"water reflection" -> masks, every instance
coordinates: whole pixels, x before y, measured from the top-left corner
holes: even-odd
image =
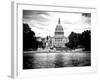
[[[61,54],[57,54],[55,57],[55,62],[54,60],[55,68],[64,67],[64,62],[63,55]]]
[[[46,68],[55,68],[66,67],[81,66],[90,66],[91,64],[91,62],[90,53],[25,53],[23,57],[23,69],[31,69]]]
[[[30,69],[35,68],[34,60],[35,62],[35,56],[32,54],[24,54],[23,57],[23,69]]]

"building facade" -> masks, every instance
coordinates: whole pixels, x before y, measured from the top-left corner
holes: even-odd
[[[55,29],[54,36],[52,38],[52,47],[65,47],[65,45],[68,41],[68,38],[64,36],[64,31],[62,26],[60,22],[60,18],[59,17],[58,23]]]
[[[60,22],[60,17],[58,20],[58,23],[55,29],[54,36],[53,37],[49,36],[48,36],[43,40],[39,38],[38,37],[38,41],[42,41],[44,46],[45,46],[46,49],[53,48],[62,47],[66,47],[65,44],[69,42],[67,41],[69,41],[67,37],[64,36],[64,31],[62,26]]]

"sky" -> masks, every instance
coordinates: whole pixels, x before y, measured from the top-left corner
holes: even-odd
[[[34,31],[36,36],[39,37],[44,37],[49,36],[53,37],[54,35],[55,29],[58,23],[58,19],[60,18],[60,22],[64,30],[64,36],[68,37],[69,36],[71,32],[81,33],[86,30],[90,30],[91,28],[91,13],[78,13],[62,12],[50,12],[44,11],[28,10],[23,10],[23,23],[27,23],[30,27],[32,31]]]

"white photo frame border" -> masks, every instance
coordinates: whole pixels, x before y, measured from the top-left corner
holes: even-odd
[[[23,27],[22,23],[23,19],[23,10],[37,10],[46,11],[50,11],[57,12],[55,11],[64,12],[68,12],[85,13],[91,13],[91,26],[92,24],[91,32],[94,32],[94,30],[96,26],[96,8],[80,7],[63,6],[49,5],[43,5],[27,3],[23,3],[13,2],[12,5],[12,52],[11,56],[12,60],[11,71],[11,75],[13,78],[34,77],[44,76],[57,75],[62,75],[76,73],[88,73],[95,72],[97,71],[96,62],[97,62],[95,48],[95,44],[93,39],[95,36],[95,34],[94,33],[90,33],[92,34],[91,41],[91,66],[86,67],[82,66],[84,67],[72,67],[58,68],[36,69],[23,70],[23,47],[22,43],[23,39],[22,40],[23,36],[23,30],[22,25]]]

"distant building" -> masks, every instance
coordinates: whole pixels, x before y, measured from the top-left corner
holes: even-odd
[[[57,26],[56,25],[54,36],[52,38],[52,47],[65,47],[65,43],[69,42],[68,41],[68,38],[64,36],[64,31],[62,26],[60,22],[60,18],[59,18]]]
[[[42,41],[44,46],[47,48],[60,47],[66,47],[65,44],[69,41],[67,37],[64,36],[64,31],[62,26],[60,22],[60,18],[59,17],[58,23],[55,29],[54,36],[53,37],[49,36],[47,36],[44,40],[40,38],[38,38],[38,41]]]
[[[36,40],[40,42],[42,41],[42,38],[40,37],[36,37]]]

